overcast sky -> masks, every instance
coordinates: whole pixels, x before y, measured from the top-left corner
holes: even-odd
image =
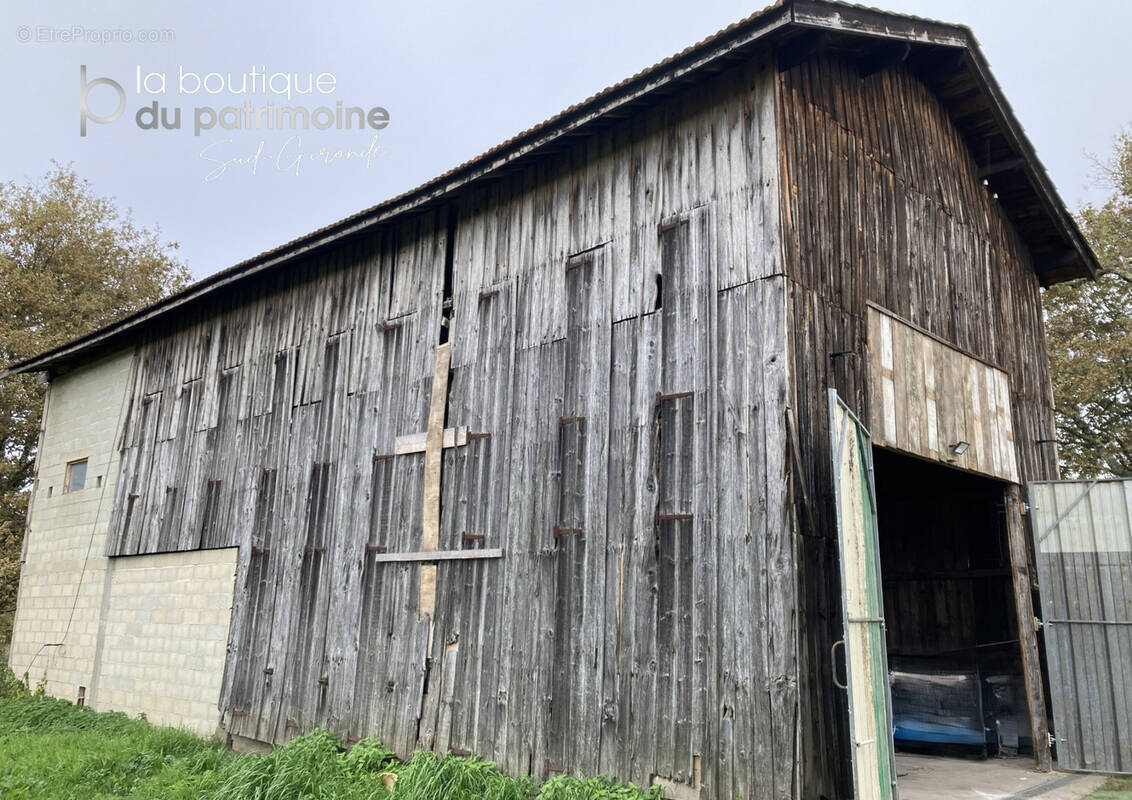
[[[44,174],[52,160],[72,163],[100,194],[112,196],[143,225],[161,227],[163,239],[180,243],[180,254],[199,278],[412,188],[567,107],[751,13],[762,1],[688,0],[463,3],[358,1],[242,3],[209,9],[202,4],[153,0],[120,2],[4,0],[0,15],[0,63],[7,109],[0,135],[0,180],[23,181]],[[1132,2],[1122,0],[879,0],[886,9],[970,25],[979,40],[994,73],[1069,208],[1103,200],[1108,190],[1095,179],[1091,156],[1107,157],[1115,135],[1132,120],[1128,31],[1132,29]],[[254,109],[274,105],[387,108],[390,124],[381,130],[310,130],[299,143],[279,132],[224,128],[203,109],[242,106],[247,99]],[[298,95],[206,93],[189,74],[250,72],[297,74],[293,89],[306,88],[310,75],[323,74],[323,94]],[[80,135],[80,69],[86,65],[88,113],[106,119],[118,106],[117,90],[94,80],[109,77],[123,88],[126,111],[111,123],[88,121],[86,136]],[[154,101],[181,112],[180,129],[140,130],[134,115]],[[297,152],[316,154],[321,147],[370,154],[328,166],[307,160],[292,168]],[[235,158],[248,159],[259,150],[258,166],[220,163]],[[138,75],[151,77],[138,92]],[[157,94],[164,73],[166,94]]]

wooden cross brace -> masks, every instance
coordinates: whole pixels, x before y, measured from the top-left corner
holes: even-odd
[[[441,471],[443,449],[466,445],[470,439],[484,434],[469,435],[467,427],[443,428],[447,400],[451,347],[449,342],[438,346],[436,350],[428,418],[426,432],[396,437],[394,455],[423,452],[425,457],[421,548],[419,552],[379,554],[377,562],[421,562],[418,604],[419,619],[429,615],[431,643],[431,623],[435,615],[436,598],[437,561],[448,560],[503,557],[503,551],[499,549],[439,551]]]

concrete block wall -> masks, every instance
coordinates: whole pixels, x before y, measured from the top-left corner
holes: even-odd
[[[54,380],[49,389],[26,537],[10,660],[16,675],[27,673],[33,686],[45,679],[48,694],[75,700],[80,686],[90,687],[108,562],[103,556],[118,469],[117,440],[131,379],[133,352],[125,352],[97,361]],[[80,492],[64,492],[67,462],[88,458],[86,485]]]
[[[9,663],[19,677],[26,673],[32,686],[44,681],[49,695],[76,701],[82,686],[89,706],[146,714],[154,722],[187,726],[202,733],[214,733],[233,591],[236,549],[108,559],[104,555],[118,469],[118,446],[132,375],[134,352],[124,351],[90,363],[53,380],[49,390],[31,505]],[[85,488],[74,492],[64,492],[67,464],[83,458],[88,459]]]
[[[219,719],[218,705],[225,660],[236,564],[236,547],[227,549],[115,558],[102,624],[104,629],[90,692],[94,708],[119,710],[132,715],[143,713],[156,724],[190,728],[203,735],[215,733]]]

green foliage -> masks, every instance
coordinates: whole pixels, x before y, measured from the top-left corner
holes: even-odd
[[[57,164],[38,181],[26,184],[0,183],[0,367],[15,363],[64,343],[146,305],[187,284],[189,276],[183,264],[171,254],[176,245],[160,243],[157,232],[136,226],[128,213],[122,215],[111,200],[95,196],[89,184],[78,177],[71,167]],[[20,375],[0,381],[0,654],[10,636],[11,612],[15,604],[28,486],[32,476],[45,386],[34,376]]]
[[[468,758],[450,756],[442,758],[427,752],[416,752],[410,761],[395,770],[398,777],[391,794],[395,798],[409,800],[439,800],[443,798],[481,798],[485,800],[531,800],[534,795],[532,784],[527,778],[512,779],[502,774],[494,763]]]
[[[656,786],[644,790],[632,784],[623,784],[605,776],[581,780],[564,776],[559,776],[545,782],[539,789],[538,800],[661,800],[662,796],[660,788]]]
[[[25,686],[8,671],[0,685],[15,684],[13,699],[0,699],[0,797],[27,800],[99,800],[117,798],[176,800],[465,800],[661,800],[659,788],[642,789],[604,777],[583,780],[561,775],[542,784],[537,792],[529,778],[508,778],[491,761],[419,752],[403,764],[377,740],[365,739],[347,751],[332,734],[318,730],[297,738],[267,755],[237,755],[225,751],[217,741],[202,739],[186,731],[160,727],[115,712],[98,713],[62,700],[30,697]]]
[[[152,798],[189,798],[201,796],[196,790],[202,774],[210,774],[231,758],[216,741],[204,740],[186,731],[152,726],[141,720],[132,720],[120,713],[97,713],[60,699],[27,697],[0,702],[0,765],[0,797],[42,800],[60,798],[88,800],[123,797]]]
[[[345,770],[350,777],[359,779],[380,774],[390,769],[396,762],[395,754],[375,739],[363,739],[354,745],[345,756],[344,761]]]
[[[377,750],[383,750],[378,743],[370,744],[353,760],[345,753],[338,740],[326,731],[317,731],[298,737],[266,756],[251,754],[234,758],[213,776],[206,777],[200,785],[201,797],[210,800],[227,800],[231,798],[254,800],[288,800],[292,798],[362,800],[388,795],[375,771],[369,767],[380,763],[380,759],[371,762],[367,760]]]
[[[1102,207],[1085,206],[1078,216],[1081,229],[1097,254],[1102,270],[1096,282],[1081,280],[1050,287],[1043,296],[1063,472],[1068,477],[1132,476],[1132,260],[1132,135],[1124,134],[1117,139],[1113,161],[1105,168],[1114,193]]]
[[[7,665],[0,667],[0,702],[27,697],[29,693],[27,685],[17,677]]]
[[[1110,776],[1098,790],[1088,795],[1084,800],[1132,800],[1132,776]]]

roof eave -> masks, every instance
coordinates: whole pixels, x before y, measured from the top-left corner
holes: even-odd
[[[482,179],[600,117],[677,80],[683,76],[792,22],[788,5],[777,5],[760,11],[709,38],[572,107],[421,186],[350,217],[202,279],[186,289],[75,340],[6,368],[0,378],[20,373],[47,370],[59,362],[104,346],[108,340],[204,297],[232,283],[242,281],[294,259],[306,255],[349,236],[361,234],[394,218],[446,197],[474,180]]]
[[[1095,279],[1100,268],[1097,260],[1042,165],[992,73],[974,34],[968,27],[894,14],[860,6],[833,5],[822,0],[792,0],[792,20],[797,25],[834,32],[852,33],[940,47],[950,47],[969,56],[981,87],[987,94],[996,123],[1022,162],[1023,171],[1043,209],[1061,233],[1066,245],[1076,256],[1068,263],[1061,257],[1056,267],[1047,269],[1035,263],[1035,270],[1042,286],[1082,278]],[[893,26],[893,19],[902,23]],[[853,12],[848,17],[843,11]]]

